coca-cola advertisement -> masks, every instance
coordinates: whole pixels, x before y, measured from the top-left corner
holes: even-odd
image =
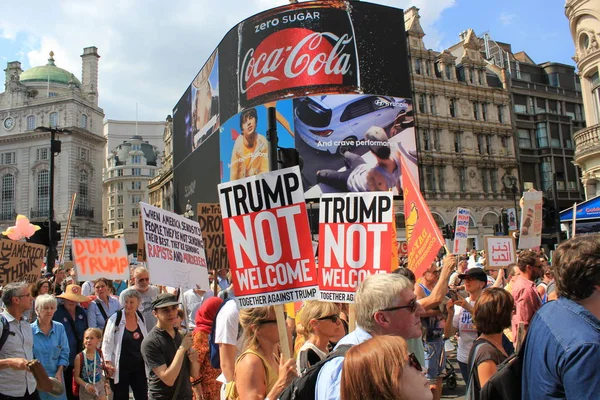
[[[183,167],[177,171],[200,171],[218,174],[218,180],[227,181],[232,177],[231,165],[240,165],[249,154],[233,157],[235,142],[243,141],[241,113],[252,108],[257,116],[255,129],[262,138],[266,132],[266,107],[277,103],[278,114],[286,121],[278,121],[280,146],[287,141],[290,147],[296,146],[305,160],[304,180],[309,197],[318,197],[320,192],[335,190],[335,186],[317,182],[317,171],[344,169],[344,152],[367,153],[367,148],[359,144],[366,131],[330,142],[345,142],[341,145],[323,145],[327,140],[315,138],[304,119],[310,118],[310,111],[334,100],[333,95],[357,96],[348,101],[358,100],[376,94],[384,97],[381,101],[396,104],[404,100],[406,112],[398,105],[385,108],[385,132],[391,142],[399,139],[397,130],[390,130],[399,113],[405,113],[402,118],[409,120],[412,107],[403,13],[401,9],[358,1],[326,0],[291,4],[262,12],[239,23],[228,32],[192,83],[174,110],[174,164],[189,163],[189,155],[204,146],[211,135],[219,134],[219,151],[207,153],[212,157],[219,155],[220,169],[216,171],[204,168],[203,163],[214,166],[214,162],[193,156],[200,165]],[[255,164],[245,174],[261,170],[263,164],[256,161],[262,157],[255,154]],[[215,188],[203,188],[200,196],[214,197]],[[403,121],[403,139],[415,134]],[[404,148],[416,165],[416,152],[407,144]],[[331,96],[319,105],[311,103],[324,96]],[[246,124],[252,125],[252,115],[245,115]],[[354,137],[359,145],[347,145]],[[185,206],[183,200],[176,200],[181,208]],[[375,99],[362,100],[374,105]],[[176,183],[180,177],[175,174]]]

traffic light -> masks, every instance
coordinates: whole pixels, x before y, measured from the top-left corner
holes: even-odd
[[[303,166],[303,161],[299,154],[298,150],[294,148],[284,148],[278,147],[278,163],[280,164],[280,168],[286,168],[298,165],[302,170]]]
[[[59,241],[61,240],[61,232],[60,234],[61,227],[61,223],[55,222],[57,221],[52,221],[51,228],[51,235],[52,243],[50,243],[54,246],[57,246]]]
[[[448,227],[450,235],[449,235],[451,240],[454,240],[455,236],[455,227],[453,225],[449,224],[448,223]]]
[[[446,225],[442,227],[443,238],[446,239],[451,239],[451,235],[450,226],[451,225],[447,224]]]

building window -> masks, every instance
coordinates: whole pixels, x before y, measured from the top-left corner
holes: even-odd
[[[35,116],[33,115],[31,115],[27,117],[27,131],[34,131],[36,127],[35,120]]]
[[[482,134],[476,134],[477,138],[478,148],[479,154],[485,154],[485,149],[484,138]]]
[[[500,137],[501,143],[501,145],[503,149],[503,155],[507,156],[511,155],[508,147],[508,143],[509,141],[507,136],[502,136]]]
[[[131,150],[134,151],[142,150],[141,149],[141,145],[139,144],[132,144],[131,146]]]
[[[426,166],[425,169],[425,178],[427,190],[434,192],[436,191],[435,176],[435,170],[433,166]]]
[[[473,102],[473,115],[475,120],[479,120],[479,104],[477,102]]]
[[[462,132],[460,131],[458,131],[454,133],[454,142],[455,152],[457,153],[461,153],[462,151]]]
[[[122,168],[121,168],[117,170],[117,176],[120,177],[124,176],[124,173]]]
[[[16,152],[5,152],[0,155],[0,164],[5,165],[16,164]]]
[[[141,174],[141,169],[139,168],[132,168],[132,175],[135,176],[140,176]]]
[[[445,167],[439,167],[437,171],[438,173],[438,184],[440,192],[444,192],[445,190],[445,175],[444,177],[445,171]]]
[[[437,129],[435,130],[434,131],[434,135],[433,140],[434,144],[434,148],[436,151],[440,151],[440,142],[441,144],[440,137],[441,130]]]
[[[422,130],[423,144],[423,150],[428,151],[430,151],[432,147],[431,142],[430,132],[428,129],[424,129]]]
[[[112,206],[114,206],[114,196],[110,196],[108,197],[109,203],[109,207]]]
[[[89,149],[84,148],[82,147],[78,147],[78,159],[82,160],[89,161]]]
[[[85,129],[87,129],[88,125],[88,119],[87,115],[83,114],[82,113],[80,120],[80,128]]]
[[[49,123],[51,128],[56,128],[58,125],[58,112],[54,112],[49,114]]]
[[[540,170],[542,182],[542,191],[547,191],[551,190],[553,181],[553,177],[551,161],[550,157],[543,157],[540,166]]]
[[[131,161],[133,164],[137,164],[141,163],[141,156],[137,155],[133,156],[131,156]]]
[[[457,116],[456,103],[456,99],[451,98],[449,104],[449,109],[450,115],[451,117],[455,117]]]
[[[119,191],[123,191],[124,186],[123,182],[118,182],[116,185],[117,190]]]
[[[142,182],[140,181],[132,181],[131,184],[131,189],[134,190],[141,190],[142,186]]]
[[[124,204],[124,196],[122,195],[118,195],[117,198],[117,204],[120,205]]]
[[[36,149],[36,161],[47,160],[49,159],[49,148],[40,148]]]
[[[536,102],[535,100],[536,106],[535,114],[536,113],[545,113],[546,111],[546,100],[543,98],[537,98]]]
[[[503,123],[504,121],[504,108],[502,105],[498,105],[497,107],[498,117],[498,122]]]
[[[485,136],[486,144],[486,151],[489,155],[493,154],[492,147],[492,137],[491,135],[487,135]]]
[[[452,79],[452,65],[450,64],[445,64],[445,73],[446,79]]]
[[[530,132],[526,129],[518,129],[519,148],[532,148]]]
[[[457,172],[458,172],[459,182],[459,188],[460,192],[465,193],[466,193],[467,187],[467,181],[466,183],[467,176],[467,172],[466,167],[458,167]]]
[[[498,171],[495,169],[491,169],[490,172],[490,176],[491,190],[493,193],[497,193],[498,189],[498,181],[499,183],[498,176]]]
[[[484,121],[487,121],[488,113],[488,104],[486,103],[482,103],[482,117]]]
[[[475,83],[475,71],[473,69],[469,68],[467,68],[470,83],[473,84]]]
[[[429,60],[425,60],[426,74],[427,76],[431,75],[431,64]]]
[[[415,73],[420,75],[422,72],[422,70],[421,59],[415,59]]]
[[[480,172],[482,180],[482,188],[484,193],[488,193],[489,191],[489,170],[487,169],[482,169]]]
[[[86,170],[81,170],[79,176],[79,192],[77,198],[78,203],[78,207],[82,210],[88,210],[89,206],[89,183],[88,174]]]
[[[527,107],[526,105],[518,104],[514,104],[514,109],[515,113],[527,114]]]
[[[560,84],[559,73],[552,73],[548,74],[548,82],[550,86],[559,87],[560,87]]]
[[[137,204],[142,201],[142,196],[140,195],[131,195],[131,198],[132,204]]]
[[[117,218],[123,218],[124,216],[124,212],[123,208],[118,208],[117,211]]]
[[[138,222],[136,221],[131,223],[131,228],[134,229],[138,229]]]
[[[132,217],[138,217],[140,214],[140,210],[138,206],[134,206],[131,211],[132,211],[131,213]]]
[[[1,200],[2,202],[1,207],[1,211],[0,220],[11,220],[15,218],[14,214],[15,208],[15,184],[14,175],[10,174],[7,174],[2,177]]]
[[[114,219],[114,209],[110,209],[112,210],[109,210],[109,219]]]
[[[436,100],[434,95],[430,95],[432,96],[429,96],[429,100],[430,112],[432,115],[436,115],[436,109],[435,100]]]
[[[43,170],[38,173],[37,180],[37,202],[38,212],[47,212],[49,208],[49,197],[50,179],[48,170]]]
[[[118,230],[122,230],[123,228],[123,224],[124,226],[123,222],[117,222],[117,228]]]
[[[536,134],[537,144],[538,148],[541,148],[548,147],[548,137],[546,123],[542,122],[536,124]]]
[[[486,84],[484,71],[483,70],[479,70],[479,81],[481,85],[485,85]]]

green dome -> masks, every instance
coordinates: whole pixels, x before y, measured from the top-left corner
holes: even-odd
[[[50,52],[50,57],[48,60],[48,64],[44,66],[34,67],[27,70],[21,73],[20,78],[20,82],[47,82],[58,83],[67,85],[71,83],[77,87],[81,87],[81,82],[70,72],[56,66],[54,62],[53,52]]]

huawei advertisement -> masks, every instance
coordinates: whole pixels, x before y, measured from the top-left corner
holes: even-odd
[[[306,199],[317,199],[324,193],[392,190],[397,195],[400,189],[400,156],[404,155],[418,183],[417,155],[405,36],[402,10],[375,4],[334,0],[296,3],[266,11],[249,18],[231,29],[194,79],[173,110],[174,183],[176,212],[182,212],[188,203],[217,202],[217,184],[268,171],[267,108],[276,107],[276,125],[280,147],[295,147],[303,160],[302,177]]]

